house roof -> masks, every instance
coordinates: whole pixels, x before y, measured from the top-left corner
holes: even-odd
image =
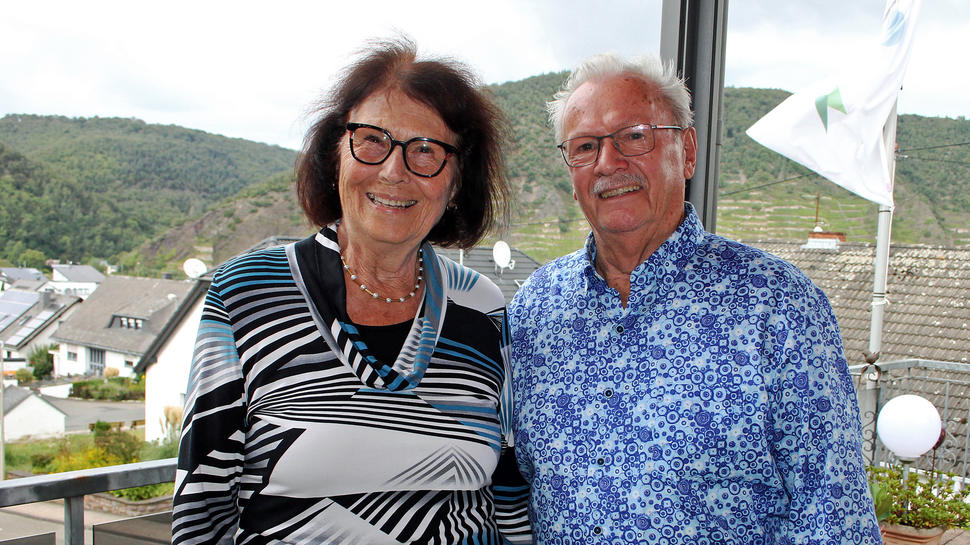
[[[908,359],[921,359],[970,363],[970,248],[952,248],[892,245],[889,264],[887,297],[889,304],[885,307],[880,362]],[[839,322],[847,358],[850,365],[865,363],[864,354],[869,345],[875,250],[872,244],[840,244],[837,250],[804,249],[800,243],[772,242],[759,242],[751,244],[792,262],[808,275],[828,296]]]
[[[15,324],[24,314],[40,300],[40,294],[32,291],[25,291],[17,289],[10,289],[0,292],[0,332]]]
[[[476,247],[465,251],[460,256],[460,251],[456,249],[436,248],[436,252],[464,265],[486,276],[496,283],[502,291],[507,304],[510,301],[523,282],[536,270],[540,267],[539,263],[520,250],[511,247],[512,268],[499,269],[493,258],[493,251],[491,247]]]
[[[4,267],[0,269],[0,278],[11,283],[18,280],[30,280],[37,281],[44,280],[43,274],[38,270],[34,268],[20,268]]]
[[[104,281],[106,277],[96,269],[88,265],[61,264],[52,265],[52,270],[63,276],[68,282],[87,282],[100,283]]]
[[[39,333],[50,327],[70,308],[81,300],[78,296],[64,295],[51,292],[37,294],[36,302],[22,313],[11,323],[5,328],[0,327],[0,339],[7,345],[19,350],[25,346]]]
[[[185,299],[195,282],[163,279],[128,277],[124,276],[108,276],[100,286],[57,330],[52,337],[53,340],[138,355],[142,354],[162,330],[180,302]],[[111,327],[115,315],[143,320],[143,327],[135,328]]]
[[[3,415],[10,414],[11,411],[30,397],[36,397],[56,410],[64,415],[64,411],[50,403],[44,396],[39,396],[30,390],[15,386],[8,386],[3,388]]]

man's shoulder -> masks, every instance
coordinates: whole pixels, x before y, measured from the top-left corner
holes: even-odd
[[[796,266],[782,258],[760,248],[717,235],[707,234],[701,255],[702,259],[713,260],[717,262],[722,270],[743,274],[749,277],[758,275],[765,276],[770,276],[782,281],[784,285],[793,286],[815,287],[807,275]]]
[[[533,302],[539,302],[550,289],[571,289],[571,284],[581,278],[583,269],[588,265],[585,249],[580,249],[574,252],[554,259],[538,268],[523,284],[516,293],[509,307],[523,305],[528,301]]]
[[[554,259],[538,268],[529,278],[523,286],[523,288],[530,287],[530,289],[536,289],[551,284],[549,283],[558,282],[572,278],[578,278],[583,270],[588,264],[585,249],[581,249],[568,254]]]

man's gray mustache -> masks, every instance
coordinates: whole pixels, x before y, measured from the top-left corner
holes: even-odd
[[[641,187],[645,187],[645,180],[643,176],[630,173],[621,173],[613,175],[601,177],[596,180],[591,190],[592,194],[597,195],[610,190],[631,185],[637,185]]]

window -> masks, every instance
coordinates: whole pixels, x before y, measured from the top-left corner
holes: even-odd
[[[134,366],[134,362],[129,360],[125,360],[124,363],[125,367],[128,368],[133,368]]]
[[[88,367],[89,371],[97,373],[102,373],[105,366],[105,351],[102,349],[88,348]]]
[[[78,357],[78,356],[77,352],[73,351],[67,351],[67,360],[70,361],[77,361]]]
[[[124,316],[115,316],[113,320],[113,325],[116,325],[117,327],[129,329],[141,329],[143,325],[143,319]]]

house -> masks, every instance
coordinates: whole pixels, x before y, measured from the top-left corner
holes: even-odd
[[[35,393],[30,390],[14,386],[4,387],[3,394],[3,411],[4,439],[10,441],[29,437],[33,438],[63,435],[66,429],[67,415],[42,396]]]
[[[73,314],[60,325],[50,338],[60,346],[54,356],[54,376],[102,374],[109,367],[117,369],[122,377],[134,374],[135,364],[164,328],[176,309],[192,290],[193,282],[161,279],[112,276],[106,278],[97,290],[87,298]]]
[[[42,281],[47,280],[39,270],[32,268],[9,268],[5,267],[0,269],[0,292],[12,287],[15,282],[23,280],[35,281]]]
[[[17,281],[17,287],[0,292],[0,342],[3,346],[4,371],[25,366],[27,358],[34,347],[49,345],[50,338],[59,323],[69,317],[79,306],[80,298],[76,296],[45,292],[26,291],[19,289],[23,281]]]
[[[887,298],[889,302],[884,314],[880,362],[917,359],[970,363],[970,247],[953,248],[893,245],[890,254]],[[840,243],[827,249],[791,242],[760,242],[752,244],[795,264],[827,294],[838,320],[849,365],[863,364],[869,345],[875,252],[873,244]]]
[[[51,281],[41,289],[63,294],[77,295],[83,300],[92,294],[105,279],[106,277],[93,267],[86,265],[64,264],[53,264]]]
[[[185,400],[189,370],[206,292],[211,282],[211,275],[203,275],[195,280],[187,296],[182,299],[161,331],[136,364],[134,371],[145,375],[145,439],[149,441],[164,439],[172,431],[168,416],[174,409],[180,416]],[[179,430],[180,419],[174,430]]]

